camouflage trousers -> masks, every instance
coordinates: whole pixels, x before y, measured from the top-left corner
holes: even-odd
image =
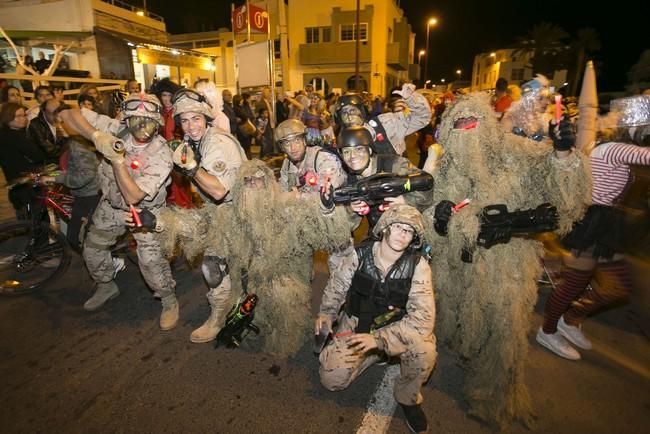
[[[108,282],[113,280],[115,271],[111,253],[111,248],[128,229],[125,225],[123,210],[114,208],[105,200],[101,200],[93,215],[92,222],[85,240],[83,248],[83,257],[91,276],[95,282]],[[137,252],[140,270],[148,286],[154,291],[155,295],[162,298],[175,293],[175,282],[172,276],[169,262],[165,259],[155,233],[149,232],[133,232],[133,236],[137,243]],[[156,209],[151,211],[157,214]]]
[[[337,391],[345,389],[360,375],[368,368],[382,359],[383,353],[372,351],[365,353],[356,353],[353,348],[348,348],[345,337],[335,337],[322,351],[319,358],[320,362],[319,374],[322,385],[328,390]],[[397,355],[400,359],[400,376],[396,379],[393,393],[396,401],[401,404],[408,405],[420,404],[423,399],[421,392],[421,387],[427,380],[435,365],[437,354],[436,350],[435,339],[432,334],[430,339],[417,340],[404,352]],[[356,318],[350,318],[344,312],[339,319],[339,326],[335,333],[347,335],[356,328],[357,322]]]

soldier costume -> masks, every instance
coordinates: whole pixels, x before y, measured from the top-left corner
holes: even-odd
[[[83,305],[86,310],[95,310],[120,293],[113,279],[115,270],[110,250],[111,246],[126,232],[123,215],[132,204],[156,214],[165,206],[166,188],[172,167],[172,155],[163,137],[156,133],[162,122],[160,101],[154,96],[145,94],[131,94],[124,103],[123,111],[129,134],[124,137],[124,153],[115,152],[111,138],[98,129],[93,135],[97,150],[106,156],[99,166],[98,176],[102,197],[93,217],[84,245],[83,256],[92,278],[97,284],[96,293]],[[161,298],[163,309],[160,319],[161,330],[174,328],[178,320],[178,305],[175,295],[175,283],[172,277],[170,267],[162,252],[155,235],[151,233],[134,231],[133,235],[136,241],[140,269],[145,280],[156,296]],[[144,196],[140,202],[128,202],[122,185],[117,182],[119,166],[123,166],[131,179]],[[109,130],[116,126],[103,116],[99,115],[95,117],[86,116],[93,126],[105,125]]]
[[[259,296],[259,302],[255,312],[255,322],[261,330],[260,342],[248,338],[255,346],[278,356],[285,357],[296,353],[309,336],[311,290],[310,286],[312,255],[314,250],[338,247],[347,241],[347,223],[344,211],[339,210],[325,216],[320,211],[320,200],[315,197],[300,198],[282,194],[271,169],[258,159],[242,163],[232,190],[233,196],[232,206],[216,206],[208,203],[202,209],[184,210],[166,210],[157,222],[166,251],[173,254],[177,241],[187,257],[192,258],[209,249],[220,258],[227,258],[229,271],[217,271],[206,278],[223,279],[223,283],[211,289],[209,297],[212,309],[210,320],[218,333],[224,325],[227,312],[242,293],[244,289]],[[247,285],[242,282],[244,274]]]
[[[395,106],[399,109],[393,112],[383,113],[370,119],[361,96],[354,94],[344,95],[338,98],[334,111],[335,120],[340,128],[363,125],[372,135],[372,148],[375,153],[382,154],[393,154],[402,155],[406,148],[405,137],[420,130],[431,121],[431,110],[428,102],[424,96],[416,92],[413,84],[407,83],[402,86],[402,90],[393,92],[403,99]]]
[[[178,146],[173,155],[174,163],[192,179],[205,203],[228,207],[232,200],[231,190],[240,166],[247,158],[243,149],[234,136],[210,125],[212,118],[212,110],[203,95],[187,89],[181,89],[174,96],[173,100],[175,117],[184,129],[186,145]],[[213,247],[208,246],[205,251],[202,268],[203,273],[209,288],[207,296],[211,309],[211,314],[204,324],[191,334],[190,341],[196,343],[205,343],[215,339],[221,325],[217,307],[223,303],[218,294],[230,294],[231,281],[224,258],[217,255]],[[202,129],[192,132],[189,125],[181,122],[181,115],[199,114],[206,121]],[[216,183],[218,190],[210,190],[209,185]],[[183,152],[187,153],[183,162]],[[224,230],[218,227],[218,231]]]
[[[297,188],[301,195],[318,193],[321,186],[328,180],[334,189],[344,184],[346,179],[345,173],[337,156],[319,146],[306,146],[306,128],[300,120],[290,119],[279,124],[274,133],[276,142],[287,155],[282,165],[280,173],[280,185],[281,191],[287,192]]]
[[[433,174],[435,179],[434,196],[439,203],[435,208],[435,226],[433,208],[424,212],[428,240],[431,245],[432,269],[436,279],[438,311],[437,336],[460,354],[467,367],[464,391],[470,406],[470,413],[497,425],[503,430],[515,418],[530,424],[532,420],[531,400],[524,379],[524,365],[527,355],[530,321],[537,297],[537,280],[541,274],[542,244],[534,239],[521,237],[503,238],[493,247],[478,245],[486,206],[502,204],[512,211],[536,208],[547,202],[557,209],[559,232],[567,232],[575,220],[581,217],[590,198],[588,164],[581,152],[572,152],[570,145],[561,148],[505,132],[495,117],[487,95],[475,93],[461,98],[443,114],[439,139],[445,150]],[[452,211],[453,202],[460,202],[466,199],[472,202],[456,212]],[[466,251],[472,252],[471,262],[467,261]]]
[[[431,271],[426,261],[418,252],[424,233],[422,217],[416,209],[399,203],[383,214],[373,231],[374,238],[353,250],[348,251],[325,288],[316,325],[319,334],[329,328],[334,337],[320,354],[320,379],[325,388],[334,391],[346,389],[364,370],[382,359],[382,355],[400,358],[401,373],[395,384],[394,397],[403,408],[409,425],[414,432],[426,431],[426,419],[419,406],[423,399],[420,391],[434,367],[436,358],[436,340],[434,335],[435,309]],[[398,259],[392,263],[383,262],[382,248],[394,253],[402,252]],[[363,334],[374,337],[374,344],[364,349],[355,337]],[[339,323],[335,331],[330,329],[335,320]],[[410,233],[410,239],[404,242],[405,233]]]

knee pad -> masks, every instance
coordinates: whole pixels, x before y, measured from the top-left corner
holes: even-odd
[[[209,287],[214,288],[218,287],[222,282],[225,276],[229,273],[228,266],[225,259],[217,256],[204,256],[201,268],[204,277]]]

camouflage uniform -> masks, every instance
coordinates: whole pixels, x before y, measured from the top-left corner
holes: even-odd
[[[374,147],[379,153],[383,153],[382,149],[387,147],[381,142],[386,142],[392,146],[398,155],[402,155],[406,151],[405,137],[418,131],[426,126],[431,120],[432,115],[430,105],[424,96],[418,93],[414,92],[415,87],[410,84],[405,84],[401,91],[404,95],[403,101],[406,105],[406,109],[399,112],[395,112],[383,113],[369,120],[365,126],[371,131],[374,141]]]
[[[338,157],[331,153],[323,150],[320,146],[306,147],[304,159],[298,166],[287,158],[283,162],[279,179],[281,191],[290,191],[295,187],[299,189],[300,195],[318,193],[323,179],[327,177],[332,185],[335,189],[344,184],[346,179],[346,176]],[[300,178],[310,173],[316,174],[317,183],[311,186],[309,182],[301,182]]]
[[[400,358],[401,374],[395,384],[394,395],[397,402],[406,405],[415,405],[422,402],[421,387],[428,378],[435,364],[436,356],[436,341],[433,333],[435,313],[431,271],[426,261],[417,253],[405,253],[399,260],[409,260],[404,255],[412,255],[413,270],[406,305],[406,314],[400,319],[371,332],[377,341],[377,350],[364,353],[356,353],[354,348],[348,347],[345,338],[335,336],[320,355],[320,380],[327,389],[335,391],[345,389],[367,368],[381,359],[381,353]],[[347,313],[347,307],[339,314],[358,273],[364,267],[371,267],[381,279],[375,284],[383,284],[388,278],[395,277],[395,270],[401,267],[393,266],[388,270],[383,270],[375,265],[374,260],[380,242],[373,242],[354,249],[348,250],[341,256],[325,289],[319,312],[339,324],[334,334],[345,335],[354,333],[359,325],[359,318]],[[403,205],[396,205],[387,212],[375,228],[374,232],[379,233],[390,224],[391,214],[399,213],[406,208],[412,213],[418,213],[414,208]],[[419,214],[420,224],[416,232],[421,236],[423,229]],[[391,222],[404,222],[404,220],[396,219]]]
[[[216,176],[228,192],[220,202],[227,203],[232,201],[230,191],[235,179],[237,171],[241,165],[247,158],[243,149],[235,137],[218,129],[213,127],[209,127],[198,145],[198,151],[201,156],[198,165],[211,175]],[[202,198],[206,201],[216,202],[214,199],[202,192],[199,187],[199,192]]]
[[[126,232],[127,228],[124,223],[124,211],[128,211],[129,207],[119,189],[110,163],[103,160],[99,167],[98,177],[102,194],[100,202],[93,216],[91,225],[84,244],[83,256],[92,278],[97,282],[108,282],[113,280],[114,268],[110,248]],[[138,204],[138,208],[147,209],[157,215],[165,204],[166,188],[169,183],[169,176],[173,165],[170,150],[162,136],[157,136],[145,146],[136,146],[129,136],[125,141],[126,150],[125,161],[129,173],[140,189],[146,193],[145,198]],[[161,251],[160,246],[153,233],[143,232],[132,232],[136,241],[140,269],[146,282],[158,297],[164,298],[174,294],[175,283],[171,274],[170,266]]]

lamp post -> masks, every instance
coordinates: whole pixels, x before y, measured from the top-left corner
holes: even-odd
[[[426,39],[425,56],[424,78],[426,81],[428,74],[428,66],[429,60],[428,62],[429,46],[429,38],[430,26],[434,26],[438,23],[436,18],[432,18],[428,20],[427,25]]]
[[[421,75],[422,71],[422,61],[421,63],[422,57],[426,52],[424,49],[421,49],[418,53],[418,60],[419,72]],[[423,83],[424,81],[424,77],[420,77],[421,82]]]
[[[430,82],[431,84],[431,80],[426,80],[426,83],[425,81],[424,85],[425,90],[429,84]]]
[[[462,71],[463,70],[459,69],[457,71],[456,69],[456,74],[458,75],[458,79],[460,82],[462,75]]]

